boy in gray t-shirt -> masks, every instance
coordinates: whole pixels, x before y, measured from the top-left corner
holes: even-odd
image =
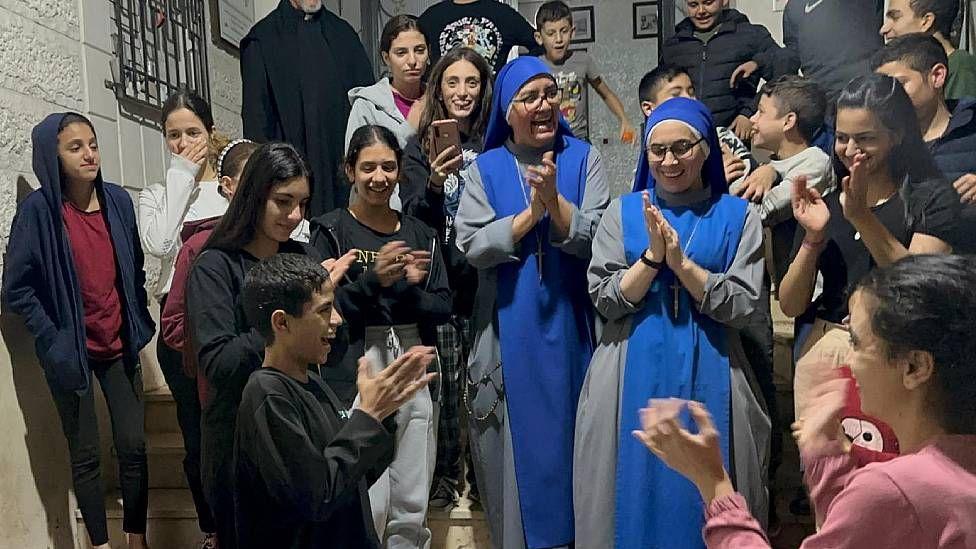
[[[545,54],[540,57],[550,68],[561,90],[560,111],[578,138],[589,140],[588,107],[588,85],[592,86],[620,122],[620,139],[626,143],[633,143],[637,136],[634,128],[627,118],[623,103],[602,78],[593,58],[585,52],[570,52],[569,48],[575,29],[569,7],[563,1],[552,1],[544,3],[537,11],[535,39],[545,49]]]

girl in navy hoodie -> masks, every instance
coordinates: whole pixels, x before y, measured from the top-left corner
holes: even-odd
[[[75,494],[93,546],[107,549],[109,542],[99,459],[99,443],[92,374],[98,379],[111,416],[124,511],[123,524],[129,548],[145,548],[148,484],[143,425],[143,388],[138,353],[150,340],[156,328],[148,312],[143,259],[132,200],[121,187],[102,180],[98,145],[93,126],[87,118],[75,113],[50,114],[32,131],[33,167],[41,187],[29,195],[19,207],[12,225],[3,281],[3,300],[10,309],[22,316],[35,339],[35,348],[56,405],[68,443]]]

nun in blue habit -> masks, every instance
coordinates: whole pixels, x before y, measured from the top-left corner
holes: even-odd
[[[611,202],[596,233],[588,273],[588,290],[604,324],[581,394],[576,425],[574,472],[576,547],[632,549],[704,549],[701,531],[704,521],[704,505],[694,485],[671,470],[630,434],[640,426],[638,412],[651,398],[676,398],[706,403],[723,438],[723,456],[738,490],[746,496],[755,517],[766,517],[769,421],[748,378],[752,376],[735,329],[758,307],[764,267],[760,217],[742,199],[728,195],[719,142],[707,107],[695,100],[674,97],[656,108],[647,121],[634,191]]]
[[[565,547],[574,541],[572,486],[574,424],[579,393],[594,346],[593,309],[587,295],[586,274],[593,236],[610,198],[598,150],[574,137],[559,113],[560,90],[545,64],[536,57],[520,57],[507,64],[497,75],[491,115],[485,138],[485,150],[472,166],[456,220],[457,242],[480,275],[472,326],[474,337],[465,386],[465,402],[469,410],[470,440],[477,478],[495,547],[507,549]]]

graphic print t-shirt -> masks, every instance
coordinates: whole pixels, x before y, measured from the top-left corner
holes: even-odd
[[[597,82],[600,78],[600,74],[593,58],[587,52],[572,52],[569,57],[560,64],[554,64],[544,56],[540,58],[548,65],[562,92],[560,107],[561,114],[566,119],[577,138],[588,140],[588,86]]]
[[[449,1],[444,1],[430,7],[419,19],[419,24],[425,35],[430,49],[431,63],[435,63],[441,56],[457,46],[464,46],[472,48],[484,57],[493,68],[493,72],[497,73],[506,62],[510,49],[515,46],[522,46],[535,51],[538,47],[533,37],[534,29],[519,13],[509,6],[496,0],[480,0],[469,4],[459,5]]]

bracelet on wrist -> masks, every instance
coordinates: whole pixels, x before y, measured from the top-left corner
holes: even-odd
[[[814,250],[818,250],[822,248],[826,243],[826,239],[822,239],[817,241],[811,242],[805,239],[804,239],[801,244],[803,248]]]
[[[648,257],[647,256],[647,249],[640,255],[640,261],[645,265],[656,270],[661,270],[665,265],[665,261],[655,261]]]

